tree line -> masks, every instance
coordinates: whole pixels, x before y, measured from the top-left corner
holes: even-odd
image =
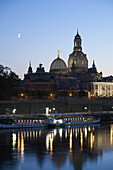
[[[9,67],[5,67],[2,65],[0,65],[0,99],[7,99],[18,98],[18,96],[20,93],[21,80],[20,80],[18,75],[12,71]]]

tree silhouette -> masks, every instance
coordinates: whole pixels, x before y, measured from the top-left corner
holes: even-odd
[[[12,99],[12,97],[17,97],[20,91],[20,80],[18,75],[15,74],[17,73],[12,72],[10,68],[6,67],[5,67],[2,65],[0,65],[0,99]]]

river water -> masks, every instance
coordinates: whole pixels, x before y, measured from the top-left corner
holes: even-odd
[[[102,170],[113,170],[113,123],[107,123],[105,124],[100,124],[88,126],[83,126],[63,128],[47,129],[48,128],[38,129],[33,129],[11,130],[1,130],[0,133],[0,170]]]

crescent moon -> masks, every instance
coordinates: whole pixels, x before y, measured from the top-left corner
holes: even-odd
[[[18,33],[18,38],[20,38],[20,33]]]

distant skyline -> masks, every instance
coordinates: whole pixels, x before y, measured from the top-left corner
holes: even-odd
[[[17,74],[23,79],[24,75],[27,71],[30,60],[34,73],[41,62],[45,68],[45,71],[49,71],[50,65],[53,60],[57,57],[57,50],[60,50],[60,57],[67,63],[69,55],[73,50],[73,41],[75,36],[78,29],[80,35],[82,39],[82,50],[87,56],[89,62],[88,67],[91,67],[94,59],[98,71],[103,73],[103,76],[113,75],[113,0],[48,0],[0,0],[0,64],[9,67]]]

